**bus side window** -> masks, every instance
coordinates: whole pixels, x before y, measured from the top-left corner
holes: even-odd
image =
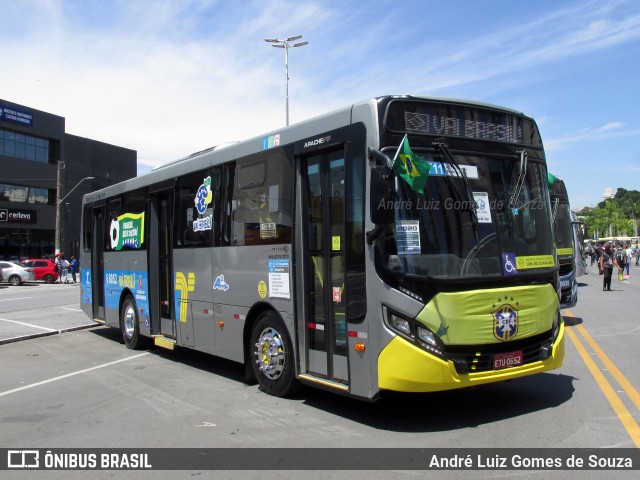
[[[176,183],[175,196],[174,243],[175,248],[212,246],[214,236],[219,237],[220,187],[220,168],[214,168],[200,171],[179,177]]]
[[[122,213],[122,201],[120,197],[109,200],[108,207],[108,215],[105,216],[106,225],[104,230],[105,234],[105,243],[104,247],[105,251],[109,251],[113,249],[113,245],[116,243],[117,229],[117,219]]]
[[[291,243],[292,181],[293,176],[291,165],[283,150],[277,149],[269,153],[238,160],[236,170],[236,178],[233,191],[233,199],[231,203],[232,239],[233,245],[255,245],[285,243]]]
[[[83,225],[82,223],[83,232],[82,230],[84,252],[87,253],[91,251],[92,247],[92,219],[93,211],[91,206],[87,205],[83,207]]]
[[[235,173],[235,162],[230,162],[224,166],[222,183],[221,184],[221,231],[220,245],[227,246],[232,245],[232,238],[233,234],[232,227],[232,207]]]

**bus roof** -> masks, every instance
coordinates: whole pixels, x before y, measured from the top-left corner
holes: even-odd
[[[182,173],[182,165],[189,160],[189,171],[201,170],[217,164],[260,152],[277,145],[284,145],[309,138],[319,132],[328,131],[353,123],[364,121],[377,124],[378,105],[382,102],[386,103],[393,100],[406,100],[459,105],[468,107],[501,111],[508,114],[525,117],[533,121],[532,118],[518,111],[501,106],[487,103],[455,98],[402,95],[388,95],[363,100],[315,117],[242,141],[229,142],[205,149],[155,167],[151,172],[87,194],[83,197],[83,203],[90,203],[114,195],[146,186],[150,184],[167,181]],[[372,136],[379,135],[378,129],[367,133],[370,142],[374,143]]]

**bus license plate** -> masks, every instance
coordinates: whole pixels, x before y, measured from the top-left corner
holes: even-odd
[[[523,351],[517,351],[513,352],[499,354],[495,354],[493,358],[494,362],[494,370],[518,366],[523,364]]]

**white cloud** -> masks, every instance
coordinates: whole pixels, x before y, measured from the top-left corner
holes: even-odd
[[[611,122],[600,128],[588,128],[573,132],[557,137],[548,137],[544,140],[545,150],[548,152],[555,152],[569,147],[574,144],[588,142],[597,142],[619,138],[637,137],[640,133],[640,129],[619,130],[624,125],[618,122]]]
[[[406,9],[391,4],[355,3],[348,6],[320,1],[183,2],[165,1],[42,1],[34,2],[5,2],[0,43],[11,46],[3,49],[3,99],[65,116],[69,133],[135,149],[141,163],[153,166],[226,141],[246,139],[284,126],[284,52],[268,47],[263,38],[303,34],[310,45],[290,51],[289,94],[292,123],[371,96],[392,93],[445,94],[482,85],[483,93],[503,82],[522,82],[522,71],[532,78],[539,65],[640,39],[640,16],[619,14],[629,9],[629,3],[595,1],[571,7],[561,6],[549,14],[470,38],[462,35],[438,36],[428,34],[432,20],[426,15],[412,15],[410,28],[398,28],[407,18]],[[616,121],[599,128],[581,131],[544,142],[553,149],[578,141],[637,133]],[[426,11],[420,1],[413,13]]]
[[[599,132],[603,132],[618,129],[623,127],[625,125],[621,122],[610,122],[603,126],[598,129]]]

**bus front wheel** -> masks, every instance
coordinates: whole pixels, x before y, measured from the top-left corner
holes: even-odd
[[[265,392],[275,396],[282,397],[292,394],[299,390],[300,385],[295,376],[294,356],[291,342],[283,323],[278,314],[272,311],[265,311],[258,318],[252,330],[251,343],[252,354],[250,359],[255,377],[261,387]]]
[[[147,343],[147,339],[140,334],[139,326],[138,315],[134,298],[129,294],[124,300],[122,305],[120,325],[123,339],[126,346],[130,349],[136,349],[143,348]]]

